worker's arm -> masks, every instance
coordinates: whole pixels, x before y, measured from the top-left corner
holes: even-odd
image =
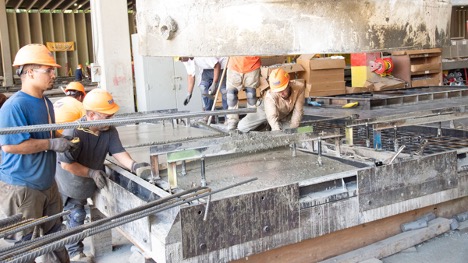
[[[49,143],[48,139],[28,139],[19,144],[15,145],[3,145],[2,144],[1,149],[5,152],[13,154],[31,154],[40,152],[45,151],[49,149]]]
[[[187,90],[189,94],[192,94],[193,92],[193,90],[195,82],[195,76],[193,75],[188,75],[187,78]]]
[[[112,155],[120,164],[129,170],[133,171],[132,170],[132,166],[135,161],[134,161],[128,153],[129,152],[123,151],[125,152],[117,153]]]
[[[281,130],[281,127],[279,123],[279,113],[275,102],[273,98],[272,98],[267,94],[264,98],[264,104],[265,114],[268,122],[271,127],[272,131],[276,131]]]
[[[305,101],[305,93],[303,88],[298,95],[297,99],[296,100],[294,108],[292,113],[290,125],[290,128],[295,128],[299,127],[299,125],[302,119],[304,111],[303,109]]]
[[[89,177],[88,173],[90,169],[87,167],[77,162],[68,163],[64,162],[62,162],[60,163],[62,168],[67,171],[74,175],[82,177]]]
[[[1,149],[5,152],[13,154],[32,154],[45,151],[50,150],[58,152],[63,152],[75,147],[75,145],[65,138],[43,139],[34,139],[30,138],[18,144],[14,145],[10,145],[6,144],[1,146]]]
[[[219,62],[218,63],[217,62],[213,68],[214,69],[213,74],[213,83],[217,83],[219,79],[221,70],[221,66]]]

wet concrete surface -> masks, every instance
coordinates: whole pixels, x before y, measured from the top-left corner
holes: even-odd
[[[207,185],[214,190],[256,177],[259,179],[239,187],[233,188],[214,195],[214,199],[262,190],[300,182],[307,179],[319,177],[330,174],[358,169],[355,167],[327,157],[322,157],[323,165],[318,166],[318,155],[298,152],[296,157],[292,157],[292,153],[288,146],[275,149],[264,152],[239,154],[220,157],[208,158],[205,161],[205,170]],[[200,185],[201,181],[201,161],[194,161],[187,164],[187,176],[180,175],[180,166],[178,166],[178,183],[180,188],[187,189]]]

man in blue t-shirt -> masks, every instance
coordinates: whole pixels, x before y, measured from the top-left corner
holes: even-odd
[[[0,135],[0,140],[2,159],[0,166],[0,199],[4,201],[0,202],[0,217],[22,214],[27,219],[53,215],[62,212],[62,202],[54,178],[55,174],[56,152],[64,152],[77,145],[64,138],[56,138],[53,131],[45,131],[43,132],[29,132],[4,135]],[[49,99],[43,95],[44,91],[51,88],[56,78],[55,69],[61,66],[56,63],[52,53],[42,44],[31,44],[23,47],[17,53],[13,66],[18,67],[17,72],[21,79],[21,89],[7,100],[0,110],[0,128],[6,128],[54,123],[54,115],[53,106]],[[48,234],[60,230],[61,224],[61,218],[41,224],[44,233]],[[60,262],[69,262],[69,257],[63,247],[53,252],[55,256],[50,254],[46,256],[58,258]],[[20,233],[18,238],[25,240],[31,239],[33,229],[28,229]]]

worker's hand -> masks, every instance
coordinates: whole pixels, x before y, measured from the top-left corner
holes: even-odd
[[[47,149],[57,152],[64,152],[70,150],[76,149],[79,146],[68,139],[70,138],[62,137],[64,138],[59,138],[49,139],[49,148]]]
[[[106,185],[106,181],[107,175],[104,171],[100,170],[97,170],[89,169],[88,173],[88,177],[92,178],[94,181],[97,187],[100,189],[104,188]]]
[[[217,91],[218,83],[219,82],[213,82],[211,86],[208,90],[208,94],[211,95],[215,95],[216,91]]]
[[[131,169],[132,173],[136,173],[137,169],[144,167],[150,167],[150,164],[146,162],[133,162]]]
[[[185,106],[189,103],[192,96],[192,93],[188,93],[186,99],[184,101],[184,106]]]

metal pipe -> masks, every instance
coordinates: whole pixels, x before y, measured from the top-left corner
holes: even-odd
[[[321,166],[323,165],[322,158],[322,142],[321,137],[319,137],[317,143],[318,150],[317,148],[318,156],[317,160],[320,167]]]
[[[370,148],[370,134],[369,127],[368,123],[365,124],[366,136],[366,147],[369,148]]]
[[[296,144],[294,141],[291,145],[292,151],[292,157],[296,157],[297,156],[296,149]]]
[[[394,151],[397,152],[398,152],[399,146],[397,135],[397,128],[398,127],[394,126]]]
[[[217,190],[179,201],[164,207],[153,207],[139,213],[138,216],[133,215],[129,215],[117,218],[116,220],[111,222],[101,223],[102,219],[97,221],[101,227],[92,228],[68,237],[64,239],[53,242],[31,252],[22,254],[22,255],[6,257],[7,261],[5,262],[12,262],[19,263],[28,262],[39,256],[55,250],[67,244],[75,242],[89,236],[108,230],[121,225],[147,216],[185,204],[228,189],[257,180],[257,178],[252,178]]]
[[[206,179],[205,168],[205,158],[201,158],[201,186],[204,187],[207,185]]]
[[[181,164],[181,174],[182,176],[186,176],[187,175],[186,168],[186,162],[184,159]]]
[[[162,115],[139,116],[101,120],[88,121],[80,122],[80,121],[57,124],[50,124],[36,125],[1,128],[0,131],[0,135],[33,132],[80,128],[85,128],[103,126],[119,126],[143,122],[155,122],[159,121],[177,119],[191,117],[196,117],[213,115],[238,114],[243,114],[256,112],[256,108],[242,108],[244,109],[223,110],[212,112],[202,112],[186,113],[167,115],[160,116]]]

